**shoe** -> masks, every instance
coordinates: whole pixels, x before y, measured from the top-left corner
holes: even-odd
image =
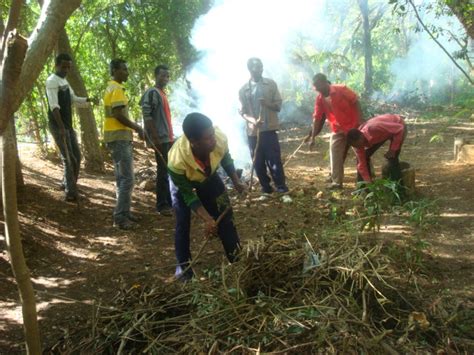
[[[169,217],[173,215],[173,209],[170,207],[168,206],[164,206],[157,209],[158,214],[159,214],[163,216]]]
[[[274,192],[274,191],[273,187],[269,186],[270,187],[263,187],[261,188],[261,192],[264,194],[270,194]]]
[[[142,217],[137,215],[129,214],[130,215],[126,218],[132,222],[137,223],[141,221],[142,219]]]
[[[334,182],[332,183],[327,187],[331,190],[341,190],[343,188],[342,185],[343,184],[339,184]]]
[[[132,230],[136,228],[136,224],[129,220],[126,220],[128,221],[117,223],[119,222],[114,222],[113,226],[116,228],[123,230]]]
[[[180,281],[184,283],[185,283],[192,280],[193,279],[195,275],[192,269],[193,268],[188,268],[187,264],[186,266],[182,265],[184,266],[177,266],[176,268],[175,277]]]

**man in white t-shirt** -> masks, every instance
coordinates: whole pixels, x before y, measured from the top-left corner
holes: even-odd
[[[75,95],[66,78],[72,64],[72,58],[67,54],[59,54],[55,60],[55,73],[50,75],[46,82],[46,91],[49,105],[48,110],[48,123],[50,131],[60,151],[64,169],[64,175],[63,182],[66,195],[64,200],[72,202],[77,200],[78,195],[76,186],[80,168],[81,154],[76,134],[72,126],[72,102],[79,107],[87,106],[90,101],[96,101],[85,97],[79,97]]]

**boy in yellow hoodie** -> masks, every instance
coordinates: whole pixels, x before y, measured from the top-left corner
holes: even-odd
[[[241,193],[246,189],[237,176],[233,162],[228,149],[227,138],[218,128],[214,128],[211,120],[205,115],[198,113],[190,113],[183,122],[183,135],[175,142],[168,154],[168,172],[171,179],[170,188],[173,208],[176,214],[175,249],[178,265],[176,271],[176,276],[184,280],[192,278],[194,274],[189,265],[191,260],[190,245],[190,225],[191,209],[205,222],[207,233],[217,233],[222,242],[227,257],[230,262],[234,261],[236,254],[240,248],[239,239],[233,220],[232,211],[228,211],[217,226],[216,221],[217,217],[229,207],[230,203],[225,186],[217,173],[218,166],[222,166],[231,179],[237,191]]]

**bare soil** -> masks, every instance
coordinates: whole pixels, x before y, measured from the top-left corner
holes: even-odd
[[[44,348],[49,348],[68,332],[90,320],[94,303],[107,304],[121,287],[159,282],[169,282],[174,272],[174,218],[159,216],[154,209],[155,197],[153,193],[136,188],[133,196],[135,213],[143,218],[138,229],[126,232],[112,228],[112,213],[115,197],[113,171],[109,163],[105,175],[81,174],[79,185],[82,200],[77,204],[63,202],[63,192],[59,189],[62,172],[59,162],[39,159],[31,149],[24,148],[20,151],[26,185],[19,193],[19,215],[24,248],[37,296],[37,303]],[[424,232],[417,232],[423,241],[421,266],[431,283],[424,286],[427,298],[452,297],[465,307],[474,306],[474,165],[453,163],[453,143],[455,135],[474,136],[474,124],[466,121],[445,129],[444,120],[428,121],[410,122],[410,132],[403,148],[402,158],[416,168],[417,198],[437,203],[440,215],[429,222]],[[355,187],[355,166],[353,153],[348,156],[344,191],[334,194],[326,189],[328,135],[318,140],[316,151],[310,152],[305,147],[291,160],[286,169],[293,203],[285,203],[277,196],[253,203],[250,207],[234,197],[235,220],[243,243],[257,237],[262,229],[278,220],[285,220],[290,228],[312,230],[313,226],[329,223],[330,207],[322,208],[307,202],[316,199],[325,199],[339,205],[342,211],[350,210],[353,205],[351,194]],[[0,354],[24,353],[21,311],[17,289],[10,270],[3,232],[0,238]],[[396,216],[387,216],[379,233],[366,235],[380,242],[413,243],[415,230]],[[207,247],[197,266],[197,271],[201,276],[203,270],[218,266],[223,259],[222,246],[214,240]],[[280,131],[283,157],[290,155],[300,143],[306,132],[307,128],[295,127]],[[136,151],[137,169],[152,165],[153,155],[139,147]],[[195,252],[202,244],[203,234],[199,221],[193,220],[192,247]],[[383,162],[384,147],[376,154],[374,162],[378,173]],[[442,130],[443,141],[430,143],[431,137]]]

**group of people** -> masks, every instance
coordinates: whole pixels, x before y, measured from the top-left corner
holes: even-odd
[[[192,211],[204,221],[208,233],[217,234],[222,241],[227,258],[230,262],[234,261],[240,248],[239,237],[233,222],[232,211],[226,189],[217,171],[219,167],[223,168],[232,181],[236,190],[241,194],[247,187],[239,179],[228,148],[227,137],[204,114],[195,112],[187,115],[183,122],[183,135],[175,140],[170,107],[165,89],[169,81],[170,75],[168,66],[160,65],[155,68],[155,85],[144,92],[140,101],[144,124],[143,128],[129,118],[129,102],[124,85],[129,76],[127,64],[124,60],[115,59],[110,62],[111,79],[107,85],[103,100],[105,112],[104,131],[103,139],[112,156],[116,181],[116,203],[113,214],[114,226],[124,230],[133,229],[140,217],[131,213],[131,199],[134,182],[133,153],[133,131],[154,150],[157,168],[156,183],[156,211],[163,216],[172,216],[173,209],[176,218],[175,247],[177,262],[176,276],[185,281],[193,277],[190,247],[190,220]],[[401,116],[389,114],[375,117],[364,123],[358,96],[346,86],[331,84],[323,74],[316,74],[313,79],[314,88],[319,94],[316,99],[311,132],[306,139],[311,148],[327,119],[331,130],[330,145],[330,188],[342,188],[344,165],[349,146],[354,146],[358,162],[357,167],[359,180],[371,181],[373,174],[370,167],[370,156],[388,140],[392,142],[385,156],[394,167],[398,166],[398,158],[406,133],[406,127]],[[281,108],[282,100],[277,84],[271,79],[263,77],[263,62],[258,58],[250,58],[246,64],[251,77],[239,90],[240,113],[246,124],[249,150],[262,193],[288,192],[277,131],[279,127],[278,114]],[[83,105],[98,103],[96,99],[77,97],[65,78],[72,65],[72,58],[66,54],[59,54],[55,61],[55,73],[49,76],[46,85],[49,108],[49,126],[53,137],[60,151],[64,167],[63,183],[66,201],[76,201],[78,197],[77,186],[81,156],[77,139],[72,124],[72,103]],[[393,179],[400,179],[400,174],[394,174]]]

